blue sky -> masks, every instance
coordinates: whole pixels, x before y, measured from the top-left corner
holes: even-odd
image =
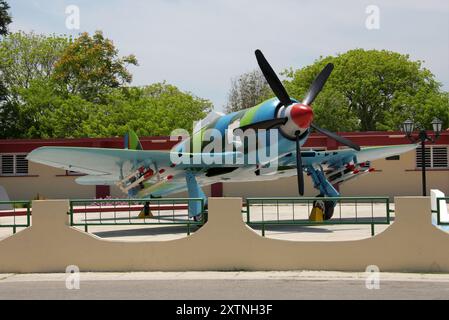
[[[311,63],[320,56],[340,53],[354,48],[385,49],[410,54],[412,59],[425,61],[425,66],[435,74],[445,90],[449,90],[449,2],[445,0],[369,0],[320,1],[316,0],[98,0],[9,0],[14,21],[11,29],[43,33],[70,34],[75,35],[83,31],[103,30],[106,36],[112,39],[123,55],[132,53],[137,56],[140,66],[131,68],[134,75],[134,85],[143,85],[165,80],[197,95],[212,100],[218,110],[225,104],[231,78],[258,67],[253,54],[256,48],[262,49],[276,70],[280,71],[288,67],[301,67]],[[75,31],[66,29],[66,15],[65,10],[68,5],[77,5],[80,9],[80,30]],[[380,10],[380,30],[368,30],[365,26],[367,15],[365,11],[368,5],[377,5]]]

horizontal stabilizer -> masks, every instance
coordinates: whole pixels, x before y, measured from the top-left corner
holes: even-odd
[[[364,148],[360,151],[356,153],[357,158],[358,162],[363,162],[387,158],[393,156],[402,154],[411,151],[415,150],[418,144],[408,144],[406,145],[397,145],[378,147],[372,147]]]

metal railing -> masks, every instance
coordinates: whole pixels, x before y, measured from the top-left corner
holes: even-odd
[[[331,225],[371,225],[371,235],[375,236],[375,225],[388,225],[392,222],[391,213],[394,213],[390,206],[390,201],[388,197],[356,197],[314,198],[303,197],[299,198],[246,198],[246,223],[251,227],[261,227],[262,231],[262,236],[265,236],[267,226],[308,226]],[[336,202],[333,218],[329,220],[321,222],[309,221],[309,215],[315,201],[329,201]],[[385,208],[377,208],[382,204]]]
[[[70,200],[70,208],[68,213],[70,216],[70,225],[76,227],[84,227],[85,232],[88,232],[88,226],[127,226],[162,225],[169,226],[174,225],[187,227],[187,235],[191,235],[191,226],[203,226],[207,221],[207,211],[203,210],[201,217],[201,221],[194,221],[189,218],[188,209],[189,204],[199,203],[200,208],[204,208],[204,200],[200,198],[176,198],[171,199],[118,199],[92,200]],[[142,214],[146,203],[148,203],[151,215],[146,215]]]
[[[0,201],[0,207],[10,206],[10,208],[4,209],[0,209],[0,228],[12,228],[14,234],[17,232],[17,228],[28,228],[31,224],[31,201]]]
[[[440,226],[449,226],[449,221],[441,221],[441,206],[443,202],[443,205],[447,206],[447,202],[449,202],[449,197],[442,197],[436,199],[437,203],[437,208],[436,212],[437,216],[437,224]]]

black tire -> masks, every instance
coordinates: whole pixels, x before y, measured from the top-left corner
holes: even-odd
[[[331,220],[334,214],[334,210],[335,206],[333,201],[323,201],[324,203],[324,220],[326,221]],[[313,207],[315,207],[317,201],[314,201],[313,203]],[[324,197],[324,196],[320,194],[316,197]]]

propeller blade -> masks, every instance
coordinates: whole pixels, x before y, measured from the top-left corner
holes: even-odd
[[[315,79],[312,84],[306,97],[303,102],[303,104],[308,105],[310,106],[314,101],[323,88],[327,81],[334,68],[333,64],[330,63],[326,65],[326,66]]]
[[[362,149],[358,145],[347,139],[336,134],[325,129],[319,127],[313,124],[311,124],[311,127],[315,129],[317,131],[335,140],[340,143],[349,147],[356,150],[356,151],[360,151]]]
[[[264,129],[267,130],[275,128],[285,124],[288,120],[288,118],[275,118],[277,119],[272,119],[255,123],[240,127],[241,128],[235,129],[237,130],[239,129],[243,131],[243,132],[249,129],[260,130]]]
[[[304,194],[304,174],[302,166],[302,159],[300,141],[300,136],[299,131],[296,135],[296,157],[297,171],[298,187],[298,191],[301,196],[305,195]]]
[[[284,106],[289,106],[292,102],[285,88],[272,68],[260,50],[256,50],[255,53],[259,66],[262,72],[270,87],[276,96]]]

